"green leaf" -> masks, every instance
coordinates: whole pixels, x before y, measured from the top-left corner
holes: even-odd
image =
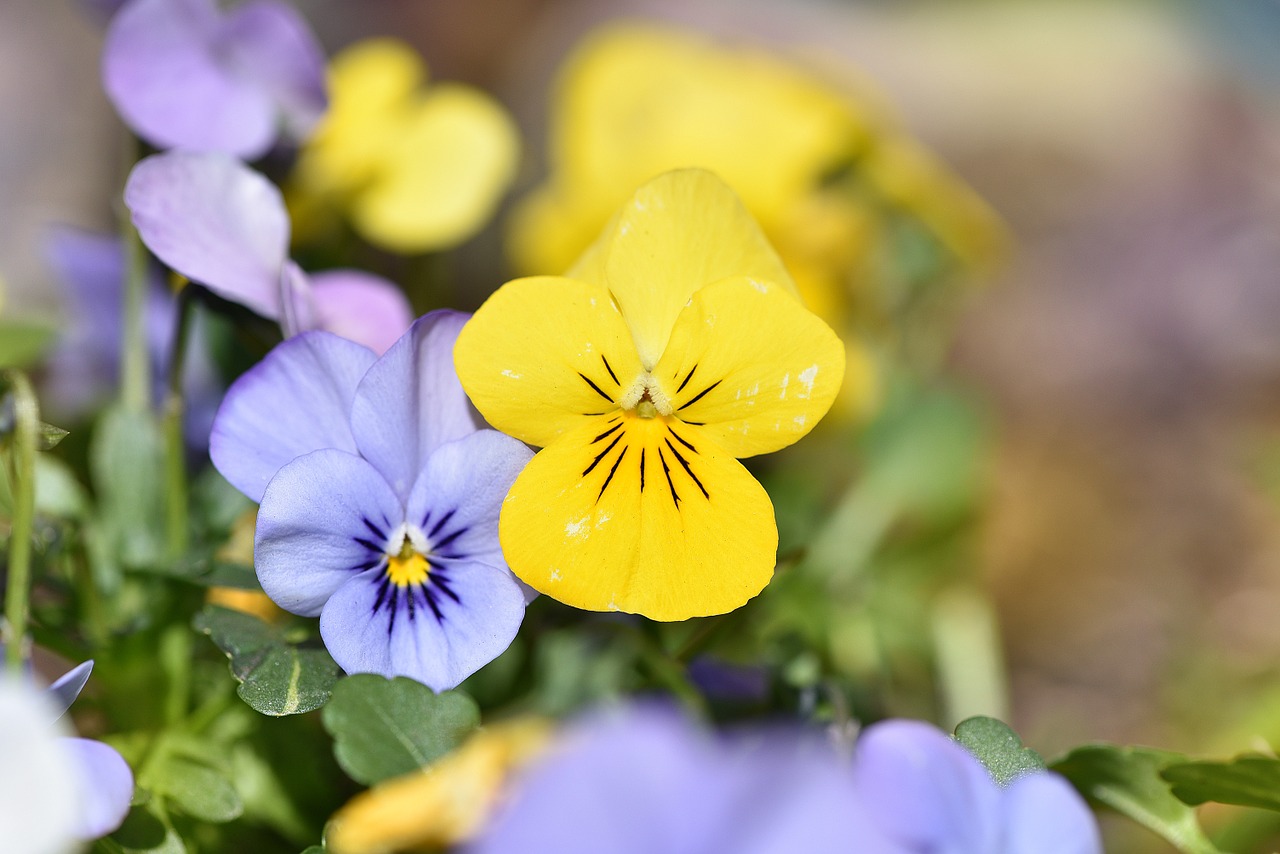
[[[1003,722],[990,717],[976,716],[963,721],[955,729],[955,739],[980,760],[999,785],[1006,786],[1024,774],[1045,770],[1046,764],[1039,754],[1023,745],[1018,735]]]
[[[51,325],[34,321],[4,320],[0,322],[0,368],[24,367],[36,361],[53,341],[56,329]]]
[[[134,805],[119,829],[105,839],[99,840],[94,850],[109,852],[113,854],[186,854],[186,847],[169,822],[153,813],[151,804]]]
[[[152,783],[154,792],[164,797],[175,808],[197,819],[214,823],[225,823],[237,818],[243,813],[243,803],[231,781],[221,772],[205,764],[180,757],[173,757],[154,773]]]
[[[1185,756],[1147,748],[1127,748],[1110,745],[1090,745],[1075,749],[1052,765],[1051,769],[1065,776],[1075,787],[1092,800],[1107,806],[1147,827],[1167,840],[1185,854],[1221,854],[1200,829],[1194,810],[1174,796],[1160,774],[1163,768],[1184,762]]]
[[[1208,802],[1222,803],[1280,811],[1280,759],[1259,755],[1243,755],[1227,762],[1190,762],[1168,765],[1161,772],[1161,776],[1172,785],[1172,793],[1185,803],[1195,806]]]
[[[457,690],[436,695],[429,687],[401,676],[391,680],[372,674],[355,674],[339,682],[322,714],[323,727],[335,738],[334,753],[339,764],[352,779],[367,785],[421,768],[456,747],[464,737],[479,725],[479,708],[469,696]]]
[[[309,712],[322,706],[328,701],[341,670],[322,647],[290,643],[280,630],[251,615],[223,607],[210,605],[204,608],[193,620],[194,629],[208,635],[229,658],[232,675],[240,682],[237,694],[251,707],[260,713],[276,717]]]
[[[136,568],[154,566],[160,562],[165,550],[163,523],[165,518],[163,487],[163,444],[159,428],[152,414],[115,406],[104,413],[93,435],[90,447],[90,468],[109,546],[125,565]]]

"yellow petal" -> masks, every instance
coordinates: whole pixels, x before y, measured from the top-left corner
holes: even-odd
[[[770,581],[775,563],[777,534],[772,505],[764,490],[736,459],[698,429],[664,417],[640,418],[633,412],[618,412],[575,428],[538,453],[517,479],[504,504],[500,519],[500,540],[509,565],[520,578],[539,591],[574,607],[596,611],[617,610],[668,621],[727,612],[743,605]]]
[[[758,280],[738,278],[720,281],[697,292],[677,320],[670,341],[655,374],[673,402],[677,418],[703,424],[703,432],[736,458],[775,451],[792,443],[810,431],[827,412],[839,391],[846,361],[843,344],[829,326],[776,286]]]
[[[617,301],[631,331],[643,365],[651,369],[660,358],[678,314],[697,289],[712,282],[732,276],[746,276],[775,283],[795,293],[794,285],[763,233],[730,188],[714,174],[697,168],[665,173],[639,188],[569,275],[606,286]]]
[[[411,848],[454,845],[472,838],[492,813],[510,773],[543,751],[552,733],[549,722],[536,718],[523,718],[479,730],[458,749],[426,769],[386,781],[353,798],[331,820],[325,834],[325,849],[336,854],[389,854]]]
[[[454,245],[474,234],[488,221],[514,176],[519,154],[518,134],[512,121],[500,104],[476,89],[459,85],[440,85],[433,88],[398,129],[394,144],[390,146],[373,182],[355,200],[352,212],[353,224],[369,240],[399,252],[427,251]]]
[[[453,355],[459,378],[472,402],[491,425],[532,445],[545,446],[592,415],[614,411],[623,389],[633,384],[641,371],[626,325],[605,288],[564,278],[538,277],[516,280],[503,285],[479,309],[460,333]]]

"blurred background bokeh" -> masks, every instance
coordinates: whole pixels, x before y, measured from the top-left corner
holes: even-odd
[[[1280,4],[1267,0],[1208,2],[870,2],[730,0],[312,0],[297,3],[330,53],[367,36],[393,34],[419,47],[435,79],[465,81],[493,92],[515,114],[525,145],[515,198],[546,177],[549,91],[558,66],[578,40],[600,23],[625,18],[675,21],[720,42],[761,46],[874,92],[910,131],[997,210],[1013,237],[1007,260],[968,290],[959,309],[958,331],[940,352],[940,374],[978,404],[990,434],[983,466],[975,567],[994,600],[1009,673],[1011,721],[1029,743],[1049,755],[1082,741],[1107,740],[1217,755],[1280,742]],[[57,316],[58,294],[40,253],[43,228],[52,221],[107,229],[131,148],[98,83],[101,26],[73,0],[4,0],[0,12],[0,270],[9,290],[5,313]],[[502,218],[457,259],[471,305],[512,273],[502,255]]]

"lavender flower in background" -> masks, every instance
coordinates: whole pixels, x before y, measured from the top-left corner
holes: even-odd
[[[280,320],[286,337],[315,328],[328,330],[382,353],[407,329],[413,317],[407,301],[398,288],[377,276],[353,270],[335,270],[308,276],[288,256],[290,224],[281,194],[270,181],[228,155],[216,153],[170,152],[145,158],[135,166],[125,187],[125,200],[143,242],[163,263],[222,297],[245,306],[269,319]]]
[[[719,854],[788,854],[801,851],[817,854],[894,854],[901,851],[882,836],[860,803],[847,765],[824,743],[780,730],[744,733],[730,739],[716,739],[668,708],[639,706],[589,718],[569,730],[562,743],[511,784],[510,801],[467,854],[513,854],[526,851],[555,851],[561,854]]]
[[[125,124],[156,147],[219,151],[252,160],[268,151],[281,133],[297,142],[307,137],[327,108],[323,52],[303,19],[288,4],[263,0],[252,1],[224,14],[213,0],[132,0],[121,7],[107,30],[102,59],[102,83]]]
[[[74,841],[99,838],[119,828],[128,812],[133,793],[133,775],[120,753],[102,742],[69,736],[68,728],[60,720],[86,683],[92,668],[91,660],[74,668],[41,693],[27,680],[15,680],[0,676],[0,775],[0,836],[8,850],[28,852],[61,852],[73,847]]]
[[[868,726],[857,743],[854,768],[859,800],[880,830],[897,845],[891,850],[911,854],[1103,854],[1095,819],[1079,794],[1061,776],[1048,772],[1029,773],[1017,779],[1005,789],[998,786],[977,758],[940,730],[918,721],[892,720]]]
[[[328,650],[343,670],[413,677],[437,691],[450,689],[507,648],[523,620],[526,593],[505,565],[497,540],[498,513],[507,491],[532,454],[521,442],[481,426],[453,371],[452,348],[467,315],[442,310],[422,317],[380,359],[365,347],[324,332],[307,332],[282,343],[232,385],[216,418],[210,447],[213,463],[228,481],[260,504],[254,550],[257,573],[264,590],[282,608],[304,616],[320,616],[320,633]]]
[[[61,287],[66,321],[58,344],[47,362],[42,384],[46,403],[58,419],[82,418],[117,391],[122,344],[125,255],[121,240],[68,227],[51,229],[45,244],[45,257]],[[207,349],[202,323],[197,315],[184,367],[183,385],[186,409],[184,428],[189,446],[197,450],[207,447],[213,417],[225,389]],[[147,270],[148,289],[144,320],[156,400],[163,396],[166,371],[171,358],[176,317],[176,302],[157,267]]]

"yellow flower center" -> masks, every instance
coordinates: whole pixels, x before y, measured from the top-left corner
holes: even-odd
[[[668,416],[673,414],[674,409],[670,400],[653,375],[646,371],[639,376],[618,400],[618,404],[624,411],[633,411],[642,418],[650,419],[659,415]]]
[[[429,573],[429,564],[425,556],[413,550],[406,540],[405,548],[399,554],[390,557],[386,571],[388,577],[392,583],[402,588],[411,585],[422,585],[426,580]]]

